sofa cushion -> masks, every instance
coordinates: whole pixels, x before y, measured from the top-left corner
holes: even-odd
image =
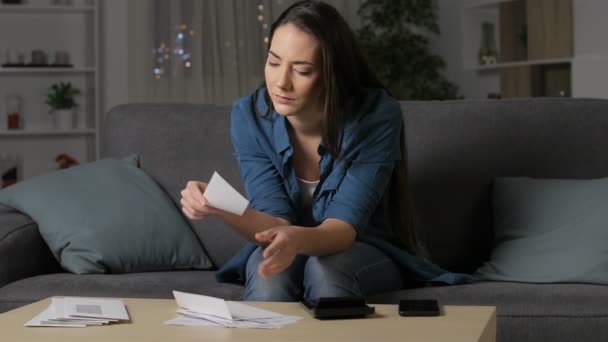
[[[212,265],[191,229],[168,197],[151,178],[138,168],[136,156],[122,160],[106,159],[33,178],[0,191],[0,202],[26,213],[37,222],[42,236],[57,259],[65,269],[78,274],[91,273],[115,273],[180,269],[206,269]]]
[[[570,282],[608,284],[608,194],[608,178],[587,180],[534,179],[533,178],[497,178],[494,184],[494,231],[496,244],[489,260],[477,270],[477,275],[489,280],[532,282]]]
[[[429,101],[406,101],[401,103],[406,125],[407,150],[411,184],[414,194],[419,239],[424,240],[434,261],[448,270],[462,272],[473,272],[489,257],[493,243],[492,228],[492,182],[498,176],[523,176],[539,178],[586,179],[606,177],[608,173],[608,135],[606,131],[608,120],[606,100],[561,98],[533,98],[529,99]]]
[[[28,216],[20,212],[13,208],[0,204],[0,287],[13,281],[35,275],[62,271],[61,268],[53,256],[40,234],[37,224]]]
[[[240,192],[244,193],[241,179],[230,139],[230,106],[182,104],[129,104],[115,107],[107,115],[104,127],[102,156],[118,158],[135,153],[140,156],[140,167],[157,182],[170,196],[176,206],[180,207],[181,191],[189,180],[197,180],[208,182],[214,171],[219,172],[223,178]],[[245,238],[220,219],[213,217],[190,222],[206,251],[216,266],[220,267],[234,255],[246,242]]]
[[[244,288],[240,285],[226,284],[219,284],[215,281],[214,272],[210,271],[172,271],[170,272],[156,272],[121,274],[99,274],[77,275],[69,273],[62,273],[43,275],[21,280],[0,288],[0,312],[5,311],[53,296],[80,296],[103,297],[143,298],[173,298],[172,291],[175,290],[217,297],[229,300],[242,300]]]

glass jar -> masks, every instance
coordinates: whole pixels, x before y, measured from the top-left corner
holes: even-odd
[[[495,27],[493,23],[487,22],[482,22],[482,31],[480,47],[478,55],[478,60],[480,65],[496,64],[498,61],[498,55],[497,48],[495,40]]]
[[[6,100],[7,129],[11,130],[14,129],[24,129],[23,99],[18,95],[10,94],[12,95],[7,95]]]

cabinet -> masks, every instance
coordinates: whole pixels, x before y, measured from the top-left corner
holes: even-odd
[[[16,156],[19,161],[18,179],[22,180],[54,170],[58,168],[55,157],[63,153],[70,155],[82,163],[97,159],[99,154],[100,108],[99,5],[95,0],[29,0],[16,5],[0,4],[0,61],[6,65],[8,54],[23,53],[25,66],[0,66],[0,150],[0,154]],[[49,106],[45,104],[47,92],[51,85],[59,82],[69,82],[82,92],[76,98],[76,122],[74,129],[60,130],[54,128]],[[7,100],[13,93],[23,98],[23,128],[18,130],[9,129],[7,123]],[[32,50],[43,50],[48,57],[48,66],[30,66]],[[56,51],[68,52],[71,67],[53,66]]]
[[[471,0],[464,3],[462,19],[463,59],[465,69],[474,70],[483,79],[482,83],[487,86],[488,96],[499,96],[503,98],[516,97],[549,96],[572,96],[571,66],[573,58],[573,14],[571,0]],[[480,58],[479,52],[493,51],[495,59]],[[494,29],[490,31],[492,37],[488,38],[488,30],[483,29],[484,24]],[[486,49],[489,40],[494,49]],[[496,63],[483,64],[489,60]]]

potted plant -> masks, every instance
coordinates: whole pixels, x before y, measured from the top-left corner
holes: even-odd
[[[437,22],[436,1],[430,0],[413,1],[409,0],[366,0],[361,3],[358,12],[361,19],[361,25],[358,31],[358,38],[367,57],[382,83],[391,91],[392,95],[401,100],[440,100],[460,98],[457,86],[449,81],[442,72],[445,66],[445,61],[431,50],[431,39],[440,32]]]
[[[72,87],[70,82],[65,83],[61,82],[60,83],[56,83],[51,86],[48,91],[46,103],[51,107],[51,114],[53,118],[55,129],[61,129],[66,130],[74,128],[74,108],[78,105],[73,97],[81,93],[79,89]]]

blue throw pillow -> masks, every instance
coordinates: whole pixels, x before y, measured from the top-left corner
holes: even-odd
[[[477,275],[488,280],[509,281],[537,283],[583,283],[608,284],[608,178],[588,180],[533,179],[529,178],[500,178],[495,180],[493,193],[494,201],[494,222],[495,244],[489,260],[477,270]]]
[[[185,269],[207,269],[213,265],[190,227],[169,197],[147,174],[138,167],[138,160],[135,155],[121,160],[105,159],[64,170],[57,171],[19,183],[0,191],[0,202],[24,212],[37,222],[42,236],[61,265],[68,271],[79,274],[94,273],[120,273]]]

